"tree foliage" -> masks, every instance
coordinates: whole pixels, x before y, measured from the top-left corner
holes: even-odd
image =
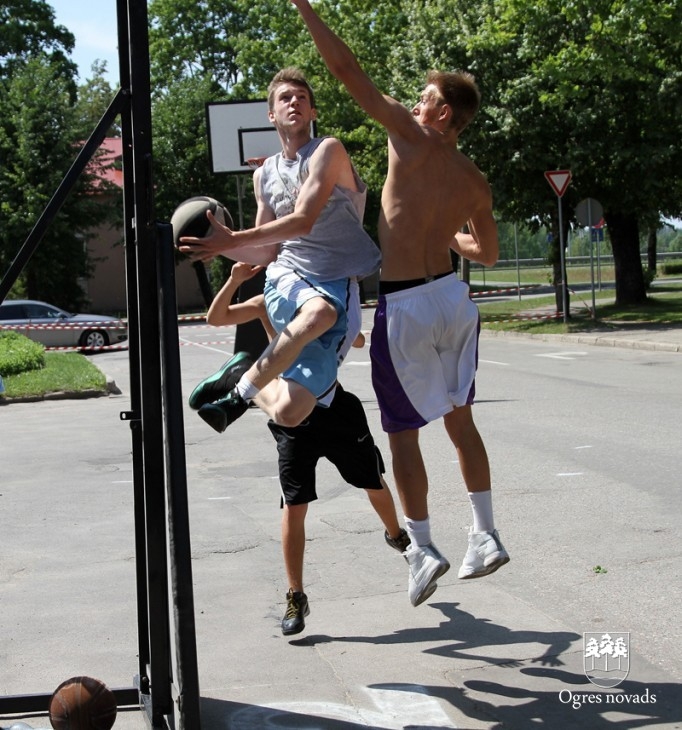
[[[2,124],[0,128],[0,152],[4,162],[0,177],[0,263],[6,270],[54,194],[77,152],[74,139],[66,133],[74,124],[71,84],[62,77],[60,69],[38,57],[16,68],[10,81],[4,85],[2,101]],[[66,308],[78,308],[83,302],[83,293],[77,280],[89,274],[84,235],[78,235],[99,221],[99,212],[86,192],[91,181],[86,177],[79,181],[74,192],[62,207],[25,269],[19,289],[30,298],[43,299]]]
[[[464,145],[491,179],[497,205],[503,216],[515,221],[534,220],[556,226],[557,200],[543,177],[544,170],[571,169],[574,178],[562,202],[569,220],[578,201],[589,196],[602,202],[616,260],[617,302],[624,304],[640,301],[646,295],[639,255],[639,227],[656,224],[660,213],[675,216],[680,212],[682,151],[676,141],[682,131],[682,75],[679,29],[682,10],[678,0],[537,0],[493,0],[472,6],[457,0],[437,0],[423,8],[415,2],[411,36],[430,38],[425,47],[405,43],[407,58],[422,63],[426,52],[437,65],[468,67],[478,76],[485,102],[477,124],[463,137]],[[447,29],[453,36],[449,44],[435,21],[439,16],[454,19]]]
[[[678,217],[682,214],[682,37],[682,4],[677,0],[486,0],[474,4],[458,0],[316,0],[317,10],[349,45],[381,90],[411,105],[429,68],[465,68],[475,73],[483,94],[482,112],[462,137],[461,146],[490,178],[498,213],[508,222],[553,228],[557,242],[557,199],[544,178],[544,170],[569,168],[574,177],[562,201],[565,221],[571,221],[576,203],[589,196],[603,204],[616,265],[617,302],[624,305],[646,296],[640,258],[640,233],[657,228],[659,216]],[[169,216],[179,201],[197,194],[210,194],[226,202],[235,217],[242,203],[246,225],[252,224],[253,201],[249,186],[242,201],[234,178],[210,173],[205,110],[208,101],[263,99],[270,79],[279,68],[292,64],[303,68],[316,91],[319,110],[318,133],[341,137],[370,190],[365,223],[374,235],[386,162],[386,136],[327,72],[294,8],[285,0],[149,0],[156,188],[160,216]],[[54,12],[46,0],[6,0],[0,10],[0,265],[6,269],[76,155],[78,144],[88,136],[113,97],[100,64],[93,67],[93,77],[78,88],[72,60],[73,34],[55,22]],[[89,272],[82,236],[98,215],[92,205],[92,180],[85,177],[67,200],[20,283],[24,291],[72,308],[80,305],[77,279]]]
[[[78,127],[75,131],[80,139],[88,139],[115,96],[114,91],[106,77],[107,67],[106,62],[97,60],[92,64],[89,77],[78,86],[77,97],[75,108]],[[105,133],[107,137],[121,137],[120,121],[118,118]]]
[[[80,145],[92,130],[90,125],[96,104],[85,96],[79,105],[75,64],[67,58],[74,44],[73,34],[54,23],[54,10],[42,0],[11,0],[0,8],[0,115],[0,270],[3,275],[17,254],[76,158]],[[95,201],[94,175],[88,174],[82,176],[62,206],[13,289],[13,293],[46,300],[68,309],[79,309],[84,303],[84,295],[79,280],[89,275],[91,267],[85,246],[88,230],[106,218],[106,210]]]
[[[210,79],[214,86],[234,98],[254,98],[253,93],[261,93],[288,53],[288,46],[282,41],[289,36],[292,46],[297,36],[300,42],[305,35],[295,20],[287,3],[270,0],[200,0],[152,0],[149,4],[151,74],[154,88],[165,87],[183,79]]]
[[[489,0],[474,4],[458,0],[317,0],[316,9],[353,49],[365,69],[382,90],[411,105],[429,68],[465,68],[475,73],[483,94],[482,112],[462,137],[461,146],[490,178],[497,210],[505,220],[536,228],[543,225],[553,229],[558,243],[557,199],[542,174],[547,170],[569,168],[574,177],[562,201],[566,224],[573,219],[575,205],[584,197],[596,198],[603,205],[616,264],[617,301],[624,305],[645,298],[639,231],[655,227],[660,215],[679,217],[682,206],[682,147],[678,143],[682,129],[682,6],[678,0]],[[359,108],[324,68],[293,6],[283,0],[202,0],[150,0],[153,87],[161,91],[155,100],[155,113],[164,129],[159,149],[169,150],[159,184],[164,186],[167,170],[174,191],[210,187],[200,98],[189,104],[180,101],[200,92],[212,100],[262,98],[274,71],[289,64],[302,67],[316,90],[319,110],[318,133],[341,137],[371,191],[365,219],[372,233],[378,216],[378,198],[386,169],[385,134]],[[190,167],[179,180],[166,165],[172,159],[179,170]]]
[[[7,78],[12,74],[13,70],[38,54],[47,55],[51,60],[64,68],[66,74],[75,72],[77,66],[67,58],[75,46],[75,39],[72,33],[63,26],[55,24],[55,10],[44,0],[5,0],[0,7],[0,78]]]

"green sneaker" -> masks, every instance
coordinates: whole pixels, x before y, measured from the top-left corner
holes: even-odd
[[[221,433],[232,423],[244,414],[248,410],[249,405],[239,394],[235,388],[223,398],[212,403],[207,403],[201,406],[198,411],[198,415],[215,430]]]
[[[198,410],[205,404],[214,402],[226,396],[237,383],[241,377],[253,364],[253,360],[248,352],[238,352],[231,358],[215,373],[201,381],[195,388],[189,398],[189,405],[193,410]]]

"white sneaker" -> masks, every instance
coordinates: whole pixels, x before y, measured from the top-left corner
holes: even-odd
[[[494,572],[499,568],[509,562],[510,559],[499,538],[497,530],[490,532],[475,532],[470,527],[468,539],[468,550],[458,573],[458,579],[466,579],[484,577]]]
[[[408,597],[413,606],[417,606],[429,598],[435,591],[437,587],[437,579],[448,571],[450,567],[449,562],[439,552],[431,542],[427,545],[421,546],[411,544],[403,554],[409,566]]]

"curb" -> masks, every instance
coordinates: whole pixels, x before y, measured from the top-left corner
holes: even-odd
[[[481,335],[488,337],[498,337],[532,339],[550,342],[565,342],[616,348],[617,347],[629,349],[682,353],[682,343],[642,340],[605,336],[586,333],[580,334],[543,334],[521,333],[481,329]]]
[[[89,389],[78,391],[56,391],[39,395],[14,397],[0,396],[0,405],[7,405],[11,403],[24,403],[37,402],[47,400],[83,399],[115,395],[121,395],[122,391],[118,387],[113,379],[108,378],[106,384],[105,389]]]

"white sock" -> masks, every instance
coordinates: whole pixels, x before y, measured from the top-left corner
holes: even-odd
[[[428,545],[431,541],[430,524],[430,520],[428,517],[424,520],[413,520],[405,516],[404,519],[407,533],[413,545],[421,546]]]
[[[473,532],[491,532],[495,529],[494,524],[492,504],[492,493],[490,489],[486,491],[468,492],[472,508],[473,518]]]
[[[256,388],[244,374],[235,387],[240,396],[247,402],[256,397],[260,391],[260,389]]]

